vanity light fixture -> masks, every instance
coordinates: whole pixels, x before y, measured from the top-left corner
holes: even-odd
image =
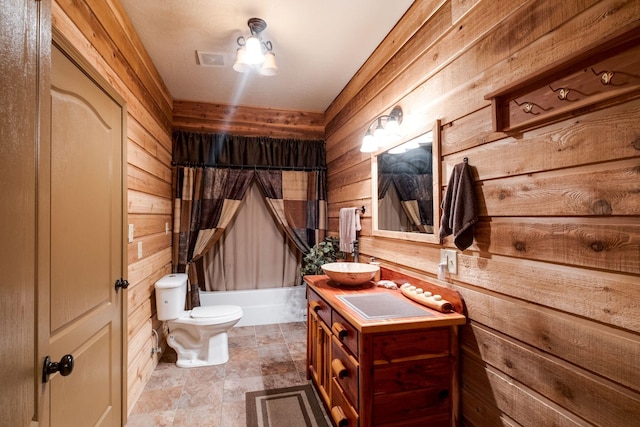
[[[360,151],[365,153],[374,152],[379,148],[387,145],[401,136],[400,133],[400,125],[402,121],[403,114],[400,106],[395,106],[388,115],[382,115],[374,119],[370,124],[363,139]]]
[[[266,29],[267,25],[265,21],[259,18],[250,18],[247,23],[251,33],[248,37],[242,36],[238,37],[237,42],[238,46],[236,54],[236,61],[233,66],[233,69],[241,73],[246,73],[254,69],[259,69],[260,74],[268,76],[272,76],[278,73],[278,68],[275,59],[275,55],[272,50],[273,47],[271,41],[263,41],[262,36],[262,32]]]

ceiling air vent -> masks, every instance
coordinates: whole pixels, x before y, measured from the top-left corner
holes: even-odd
[[[225,54],[218,52],[209,52],[197,50],[196,53],[197,53],[198,65],[206,67],[225,67]]]

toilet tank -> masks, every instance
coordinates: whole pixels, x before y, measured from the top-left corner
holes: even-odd
[[[187,285],[187,275],[183,273],[165,275],[155,283],[157,318],[162,321],[167,320],[172,320],[177,318],[184,312],[186,299]]]

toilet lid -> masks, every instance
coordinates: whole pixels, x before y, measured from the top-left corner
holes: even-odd
[[[206,306],[196,307],[191,310],[191,318],[214,318],[228,316],[232,315],[240,311],[240,307],[233,305],[216,305],[212,306]]]

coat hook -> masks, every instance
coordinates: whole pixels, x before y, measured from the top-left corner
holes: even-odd
[[[562,88],[554,89],[549,85],[548,87],[554,92],[558,92],[558,98],[561,100],[567,100],[570,89],[566,88]]]
[[[517,106],[522,106],[525,113],[530,114],[536,115],[540,113],[535,113],[532,111],[535,104],[528,102],[519,103],[518,101],[514,99],[513,102],[515,102]]]
[[[465,157],[464,156],[463,161],[465,164],[468,164],[468,159],[469,158]]]
[[[606,70],[602,72],[596,72],[592,67],[591,69],[592,71],[595,75],[600,76],[600,80],[603,85],[607,85],[612,82],[611,81],[614,75],[614,72],[606,71]]]

